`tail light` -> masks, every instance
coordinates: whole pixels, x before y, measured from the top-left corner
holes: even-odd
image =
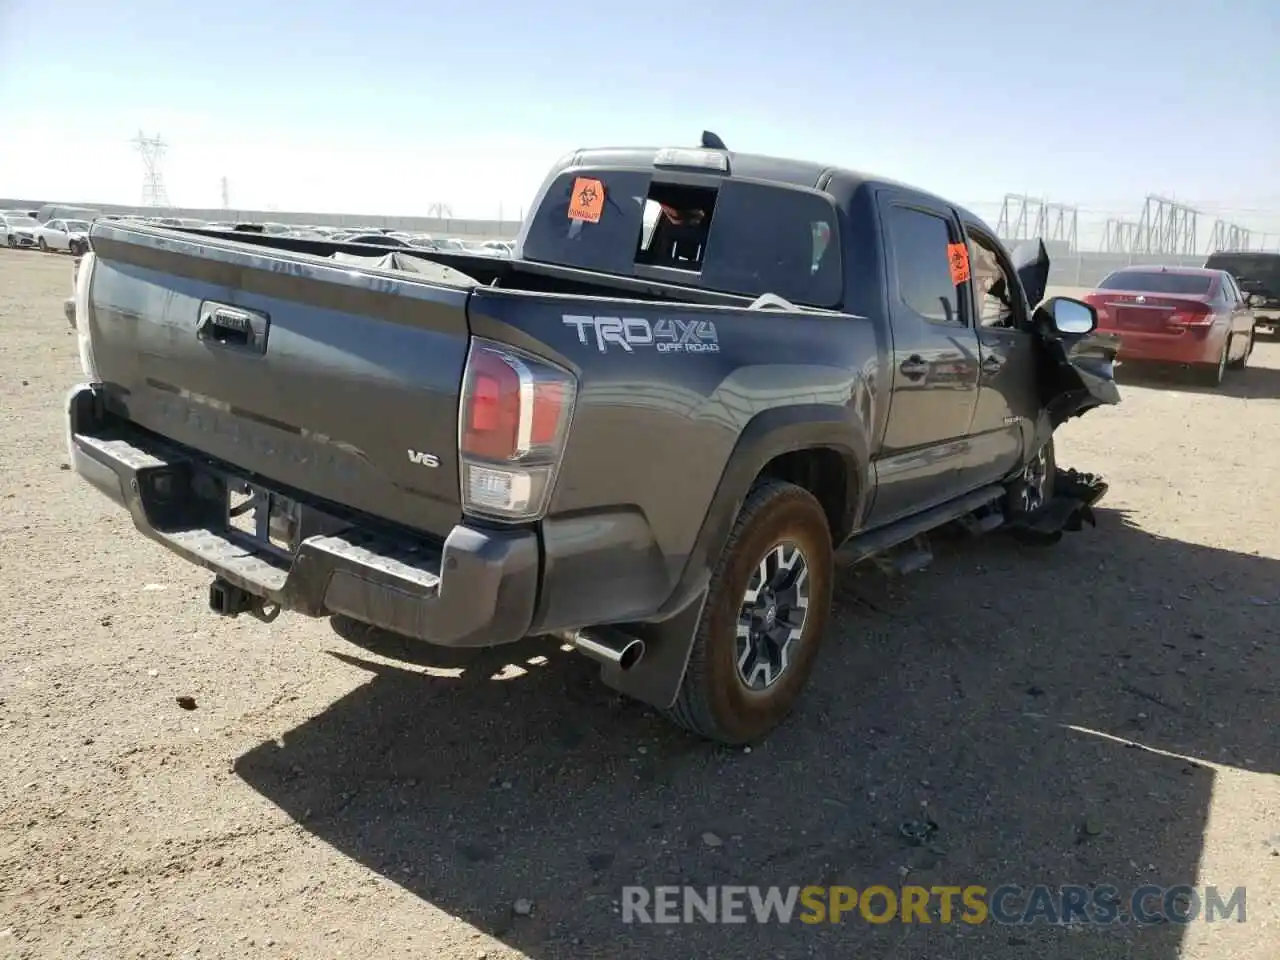
[[[1110,318],[1109,312],[1105,304],[1105,297],[1095,293],[1085,295],[1083,301],[1093,307],[1098,317],[1098,327],[1101,328],[1107,325]]]
[[[1209,304],[1197,302],[1178,304],[1168,318],[1168,323],[1172,325],[1185,326],[1208,326],[1213,324],[1215,317]]]
[[[562,456],[576,398],[577,379],[567,370],[508,346],[473,337],[463,378],[459,418],[459,451],[462,507],[467,514],[511,521],[537,520],[546,510]]]
[[[92,382],[99,381],[90,333],[89,312],[90,292],[93,272],[96,262],[96,255],[91,251],[81,256],[74,269],[74,302],[75,324],[79,355],[82,371],[87,381]]]

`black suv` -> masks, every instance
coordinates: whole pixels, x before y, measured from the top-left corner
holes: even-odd
[[[1249,304],[1253,309],[1257,323],[1269,328],[1273,337],[1280,331],[1280,253],[1270,252],[1225,251],[1211,254],[1205,264],[1206,268],[1226,271],[1234,277],[1239,287],[1249,298]]]

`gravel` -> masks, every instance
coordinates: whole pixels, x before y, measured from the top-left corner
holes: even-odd
[[[1104,474],[1112,485],[1098,524],[1045,550],[999,538],[940,544],[934,566],[899,582],[863,571],[844,572],[821,663],[799,712],[752,752],[706,746],[603,687],[586,659],[537,643],[463,657],[349,625],[286,615],[273,623],[216,620],[205,607],[208,576],[137,534],[126,516],[65,469],[62,398],[78,374],[75,346],[60,309],[71,274],[68,257],[0,251],[0,624],[0,954],[22,958],[185,957],[536,958],[839,957],[1273,959],[1280,951],[1275,882],[1280,853],[1279,621],[1280,587],[1280,343],[1260,341],[1250,368],[1216,393],[1172,382],[1124,384],[1125,403],[1071,422],[1059,433],[1059,463]],[[1110,928],[870,924],[854,915],[841,925],[624,925],[618,908],[624,884],[899,884],[927,884],[1209,884],[1247,887],[1247,922]],[[903,839],[902,824],[930,824],[923,838]]]

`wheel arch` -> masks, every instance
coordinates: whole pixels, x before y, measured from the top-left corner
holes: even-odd
[[[674,702],[683,679],[709,585],[711,573],[731,533],[737,517],[752,488],[761,477],[772,477],[802,486],[817,498],[826,514],[835,547],[857,526],[865,512],[870,492],[868,447],[864,434],[842,407],[816,404],[776,407],[756,415],[741,433],[707,510],[678,585],[660,612],[645,621],[616,626],[646,641],[647,655],[632,670],[603,669],[602,679],[623,693],[665,710]]]

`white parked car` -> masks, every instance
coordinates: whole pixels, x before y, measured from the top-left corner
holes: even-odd
[[[39,226],[36,232],[36,242],[41,251],[61,251],[72,252],[74,247],[77,253],[87,248],[90,225],[88,221],[71,219],[53,219]]]
[[[0,240],[7,246],[12,248],[23,247],[35,247],[37,243],[36,235],[40,225],[35,219],[23,214],[10,211],[0,212]]]

